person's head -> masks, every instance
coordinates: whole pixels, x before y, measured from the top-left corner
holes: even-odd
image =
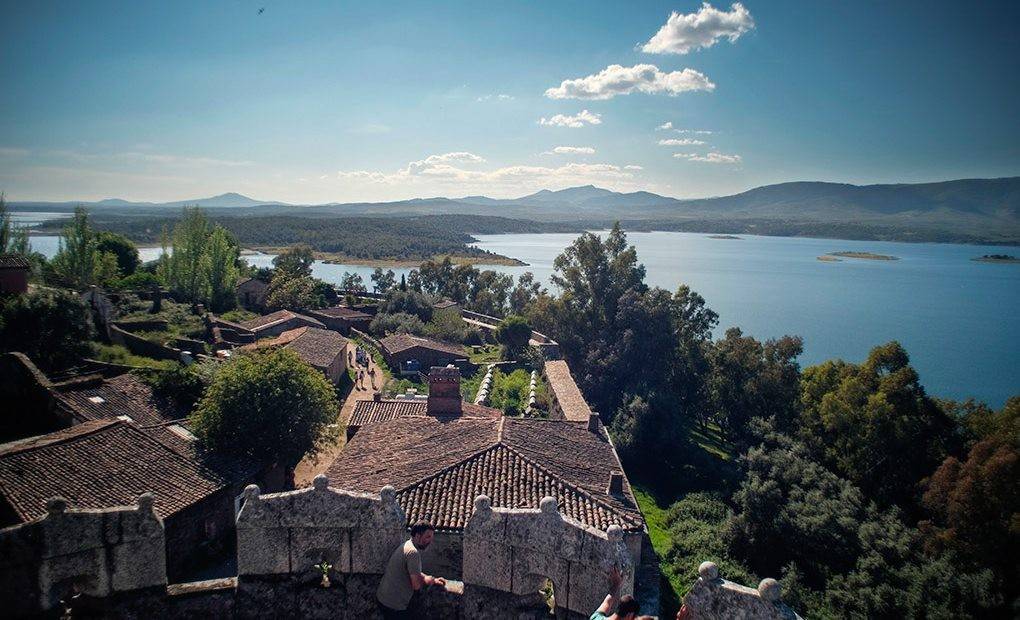
[[[638,602],[633,596],[627,595],[621,597],[616,612],[617,617],[623,620],[634,620],[640,612],[640,606]]]
[[[412,540],[415,546],[420,549],[425,549],[430,545],[434,537],[435,528],[429,521],[418,521],[412,525],[410,531]]]

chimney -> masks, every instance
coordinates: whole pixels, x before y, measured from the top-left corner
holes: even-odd
[[[462,399],[460,391],[460,370],[452,365],[444,367],[431,367],[428,378],[429,390],[427,401],[427,413],[431,416],[459,416],[462,412]]]
[[[598,434],[600,427],[600,419],[598,413],[592,411],[589,416],[588,425],[588,431]]]
[[[608,494],[614,496],[623,496],[623,472],[618,470],[613,470],[610,474],[610,478],[608,488]]]
[[[375,402],[379,402],[382,400],[382,396],[381,392],[374,392],[373,395],[373,399]]]

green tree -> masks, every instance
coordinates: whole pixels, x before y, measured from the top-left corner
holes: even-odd
[[[286,271],[277,271],[267,290],[265,304],[269,310],[276,310],[287,309],[299,312],[324,306],[325,302],[316,290],[316,282],[313,278],[306,276],[292,276]]]
[[[61,290],[40,289],[8,300],[0,307],[0,346],[6,351],[19,351],[27,355],[43,369],[49,371],[63,369],[76,363],[90,351],[89,341],[95,333],[88,308],[75,293]]]
[[[376,267],[371,276],[371,281],[373,282],[374,288],[377,292],[385,294],[396,287],[396,278],[393,270],[388,270],[384,272],[381,267]]]
[[[381,338],[387,334],[406,333],[417,335],[424,335],[427,330],[426,325],[415,315],[402,312],[395,313],[380,313],[375,316],[371,322],[369,329],[371,333]]]
[[[406,291],[393,290],[388,293],[386,298],[379,304],[378,313],[390,314],[402,312],[415,315],[424,323],[429,322],[433,315],[433,304],[424,294],[413,291]]]
[[[166,241],[164,241],[164,252],[160,258],[161,276],[168,286],[193,302],[198,303],[209,298],[208,274],[209,264],[206,247],[210,232],[210,225],[202,210],[198,207],[185,207],[180,221],[175,225],[172,236],[172,253],[166,252]]]
[[[509,312],[513,314],[523,315],[526,311],[528,307],[536,298],[545,293],[545,291],[540,282],[536,282],[534,278],[534,274],[530,272],[525,272],[519,276],[516,284],[510,292],[508,300]]]
[[[16,226],[13,221],[8,209],[4,194],[0,192],[0,254],[9,253],[18,254],[27,256],[30,252],[30,246],[27,231],[24,227]]]
[[[69,225],[65,227],[61,237],[59,250],[51,262],[52,269],[62,284],[76,288],[81,288],[93,284],[104,284],[118,278],[116,255],[99,251],[99,240],[91,225],[88,212],[84,207],[78,206]]]
[[[935,402],[927,396],[915,370],[909,364],[909,356],[898,343],[892,342],[872,350],[865,362],[860,365],[835,360],[804,370],[802,384],[800,437],[809,445],[816,456],[882,504],[894,503],[913,513],[917,498],[917,484],[934,470],[948,454],[959,449],[955,424]]]
[[[310,277],[312,274],[312,268],[314,261],[314,252],[311,246],[304,244],[299,244],[291,247],[286,250],[273,259],[274,266],[278,272],[283,272],[292,277]]]
[[[359,274],[345,271],[341,277],[340,286],[341,289],[351,291],[360,291],[362,292],[366,290],[363,279]]]
[[[196,433],[207,447],[214,451],[246,457],[265,463],[273,463],[291,469],[306,455],[315,455],[333,439],[330,427],[337,417],[339,404],[333,388],[326,378],[285,348],[239,356],[224,365],[217,373],[191,416]]]
[[[102,253],[110,253],[116,257],[117,266],[122,278],[134,274],[140,263],[138,250],[134,243],[122,235],[101,230],[96,236],[97,242],[97,250]]]
[[[233,308],[236,304],[236,286],[238,281],[239,273],[236,265],[239,257],[239,248],[233,243],[225,229],[216,226],[208,238],[205,251],[207,256],[208,271],[207,273],[209,296],[208,298],[210,309],[216,312],[221,312]]]
[[[516,315],[511,315],[501,321],[496,331],[496,338],[498,342],[504,346],[506,359],[513,359],[527,348],[531,335],[531,328],[527,321],[524,317]]]

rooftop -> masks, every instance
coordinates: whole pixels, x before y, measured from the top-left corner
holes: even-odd
[[[31,269],[31,264],[24,256],[17,254],[5,253],[7,254],[0,254],[0,269]]]
[[[322,328],[326,327],[321,322],[313,318],[287,310],[280,310],[275,312],[239,323],[240,326],[251,331],[257,332],[268,328],[279,323],[296,318],[304,319],[308,324]]]
[[[427,417],[427,401],[423,400],[383,399],[379,400],[357,400],[347,425],[359,427],[369,424],[374,424],[402,417]],[[469,418],[497,418],[503,415],[502,411],[492,408],[463,401],[461,416]]]
[[[321,315],[329,317],[349,319],[372,319],[371,315],[351,308],[338,306],[318,309],[309,312],[313,315]]]
[[[260,341],[256,343],[246,345],[241,349],[257,349],[265,347],[282,347],[293,351],[303,360],[316,368],[326,368],[333,362],[338,355],[342,354],[347,344],[347,340],[338,333],[330,330],[311,327],[300,327],[283,332],[277,337]]]
[[[397,353],[417,347],[429,349],[453,355],[466,356],[466,351],[462,346],[429,338],[407,334],[394,334],[381,339],[380,343],[385,350],[391,354]]]
[[[97,375],[55,385],[51,392],[59,408],[68,412],[78,422],[115,419],[126,415],[141,426],[160,424],[186,417],[188,412],[177,406],[173,401],[156,396],[151,387],[133,374],[125,374],[105,379]]]
[[[351,439],[327,473],[334,486],[370,492],[390,483],[397,489],[397,498],[410,521],[426,517],[442,530],[462,530],[473,511],[473,499],[481,493],[491,497],[493,506],[516,508],[538,508],[543,496],[555,496],[564,514],[602,531],[613,522],[628,530],[640,529],[644,524],[628,483],[623,479],[622,493],[614,496],[608,490],[612,474],[623,470],[603,428],[591,433],[586,426],[554,421],[500,417],[496,418],[457,417],[447,418],[408,416],[365,426]]]
[[[189,459],[148,435],[135,424],[119,420],[95,420],[49,434],[0,445],[0,492],[23,522],[45,515],[47,500],[58,495],[79,508],[101,508],[134,504],[140,494],[151,491],[155,496],[155,511],[162,517],[167,517],[201,500],[225,486],[228,482],[219,475]]]

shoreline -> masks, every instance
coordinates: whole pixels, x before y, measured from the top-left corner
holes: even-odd
[[[482,256],[468,255],[440,255],[411,259],[400,259],[392,258],[370,259],[346,256],[342,254],[314,251],[314,258],[326,264],[379,267],[415,268],[427,260],[441,260],[448,256],[455,265],[529,266],[528,264],[515,258],[495,254]],[[266,254],[279,254],[288,248],[260,246],[242,247],[242,258],[246,250]]]

